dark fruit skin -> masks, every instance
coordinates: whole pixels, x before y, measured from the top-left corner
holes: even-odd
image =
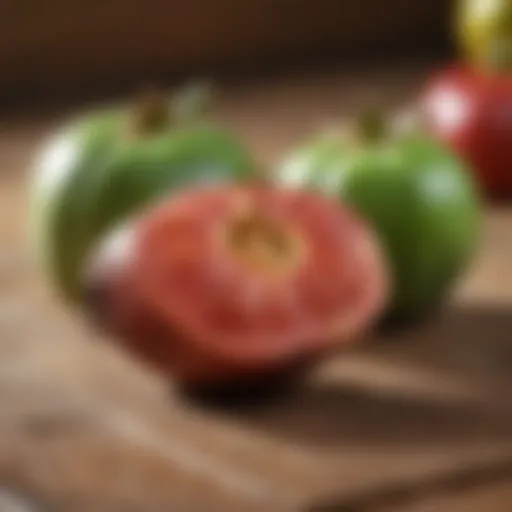
[[[433,134],[452,148],[470,164],[471,169],[486,194],[492,198],[512,198],[512,74],[487,74],[474,69],[460,67],[448,69],[433,78],[422,99],[422,112],[425,124]]]
[[[63,127],[47,141],[36,157],[31,204],[31,232],[34,249],[50,282],[62,298],[72,305],[79,302],[82,292],[80,282],[85,262],[95,244],[117,224],[159,198],[193,184],[205,182],[230,182],[254,178],[256,171],[252,156],[236,136],[226,129],[202,117],[179,118],[166,97],[141,105],[102,108],[78,117]]]
[[[282,375],[291,374],[358,338],[377,321],[387,300],[387,271],[374,235],[354,213],[319,194],[301,191],[287,191],[261,186],[212,186],[190,189],[149,209],[107,238],[90,264],[86,288],[93,291],[89,303],[100,325],[126,349],[181,385],[192,390],[221,389],[245,382],[250,389],[257,382],[278,381]]]

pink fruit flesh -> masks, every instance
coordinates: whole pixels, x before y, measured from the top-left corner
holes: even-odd
[[[387,296],[387,276],[379,248],[372,233],[354,213],[324,197],[310,192],[229,186],[188,190],[148,211],[126,230],[129,240],[114,258],[107,243],[99,254],[96,275],[107,294],[103,313],[108,329],[124,340],[125,346],[161,369],[187,381],[209,381],[225,377],[272,371],[348,343],[369,327],[383,310]]]

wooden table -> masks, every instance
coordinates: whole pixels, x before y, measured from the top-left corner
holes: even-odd
[[[181,401],[166,382],[93,335],[54,300],[31,265],[23,232],[26,207],[26,167],[36,143],[64,114],[53,111],[6,120],[0,127],[0,284],[0,489],[0,510],[163,512],[270,512],[332,510],[414,512],[510,512],[512,508],[512,408],[509,395],[512,385],[512,215],[506,208],[487,211],[481,250],[474,264],[439,317],[420,328],[374,339],[322,366],[303,389],[279,402],[252,409],[210,410]],[[367,72],[337,72],[270,80],[226,89],[217,113],[220,119],[237,129],[267,164],[285,149],[316,128],[351,112],[363,93],[362,84],[378,84],[378,91],[390,106],[402,105],[410,99],[425,75],[425,70],[384,69]],[[31,502],[15,510],[9,491]]]

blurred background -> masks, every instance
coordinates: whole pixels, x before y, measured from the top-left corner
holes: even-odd
[[[25,228],[28,171],[36,148],[67,116],[101,102],[127,99],[148,84],[171,88],[192,79],[213,79],[220,87],[214,115],[239,133],[264,163],[271,163],[303,137],[356,111],[371,97],[392,111],[403,109],[412,102],[432,74],[458,59],[451,27],[454,4],[446,0],[144,0],[2,0],[0,12],[0,511],[95,512],[226,512],[277,511],[510,512],[512,508],[512,413],[510,409],[512,306],[512,242],[511,217],[506,207],[491,209],[485,218],[484,246],[470,274],[457,291],[453,302],[435,321],[415,331],[388,335],[327,365],[309,387],[280,404],[249,411],[211,411],[190,407],[169,394],[169,384],[106,344],[93,343],[87,328],[56,305],[29,261]]]
[[[358,59],[406,58],[413,60],[446,56],[451,49],[449,25],[450,2],[435,0],[424,2],[362,0],[356,3],[331,0],[321,0],[317,2],[280,0],[241,3],[233,0],[174,2],[151,0],[143,4],[137,1],[112,1],[99,2],[49,2],[11,1],[2,4],[1,90],[4,98],[33,99],[112,89],[126,90],[148,81],[170,81],[192,74],[245,78],[271,72],[284,72],[303,67],[329,63],[336,66],[349,62],[357,63]]]

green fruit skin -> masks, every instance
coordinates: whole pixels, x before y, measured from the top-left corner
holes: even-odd
[[[250,154],[232,134],[218,126],[205,123],[195,123],[136,140],[126,137],[127,114],[120,110],[108,110],[77,119],[46,142],[36,160],[32,190],[30,222],[30,236],[34,251],[51,282],[64,299],[72,303],[82,299],[83,275],[87,259],[98,242],[108,231],[162,196],[193,184],[249,179],[256,174],[255,165]]]
[[[380,239],[387,256],[394,290],[387,318],[407,321],[426,314],[441,303],[454,281],[464,269],[473,255],[478,238],[480,221],[480,202],[475,184],[461,161],[438,144],[425,138],[417,136],[388,143],[374,144],[358,148],[350,147],[334,139],[316,141],[288,156],[277,169],[274,175],[277,183],[283,186],[310,187],[335,196],[358,211],[374,228]]]

